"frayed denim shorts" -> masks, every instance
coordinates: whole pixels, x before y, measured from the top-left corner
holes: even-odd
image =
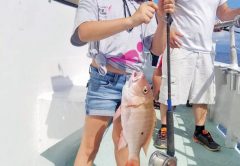
[[[86,114],[88,115],[109,116],[114,116],[116,110],[120,104],[121,102],[122,93],[122,89],[126,81],[127,77],[126,75],[122,74],[117,74],[109,72],[104,76],[100,75],[97,68],[90,66],[89,72],[90,74],[90,78],[87,84],[88,89],[87,92],[85,103]]]

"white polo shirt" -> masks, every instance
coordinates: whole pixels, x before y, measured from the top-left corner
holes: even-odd
[[[228,0],[176,0],[176,10],[174,14],[172,15],[174,22],[173,20],[172,26],[177,27],[175,28],[185,36],[181,38],[182,42],[182,48],[184,48],[190,50],[204,52],[211,52],[212,48],[212,37],[214,25],[216,17],[216,11],[218,7],[226,2]]]

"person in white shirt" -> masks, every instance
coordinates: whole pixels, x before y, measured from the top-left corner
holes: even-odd
[[[180,46],[180,48],[175,48],[171,50],[171,71],[172,105],[186,104],[187,100],[193,105],[193,109],[195,120],[195,131],[193,135],[194,141],[203,144],[208,149],[212,151],[220,151],[220,145],[215,142],[209,132],[205,128],[205,124],[207,113],[207,104],[214,104],[215,93],[214,70],[214,57],[212,53],[212,37],[216,16],[223,21],[234,19],[235,16],[240,15],[240,9],[230,9],[227,4],[227,0],[206,0],[202,1],[198,0],[177,0],[175,12],[172,15],[173,19],[172,28],[180,32],[183,36],[175,35],[175,40],[173,36],[171,46],[177,47]],[[162,77],[162,81],[160,91],[160,101],[161,119],[162,125],[154,144],[158,148],[166,148],[167,139],[166,135],[167,131],[166,124],[167,99],[168,95],[167,86],[167,78],[166,55],[163,56]]]
[[[156,55],[160,55],[164,51],[166,44],[165,37],[166,27],[166,23],[163,18],[166,12],[171,13],[174,11],[174,0],[165,0],[159,1],[158,5],[151,1],[145,2],[145,0],[80,0],[77,11],[74,32],[71,38],[72,43],[77,46],[83,45],[89,42],[89,55],[92,59],[89,72],[90,78],[87,85],[88,89],[86,96],[85,105],[86,115],[83,134],[80,147],[74,165],[77,166],[92,166],[96,156],[104,133],[116,110],[120,106],[122,95],[122,89],[130,74],[134,71],[143,71],[143,67],[145,63],[144,49],[146,49]],[[130,164],[140,165],[140,158],[127,163],[128,153],[128,149],[124,148],[119,151],[118,145],[122,128],[120,119],[113,122],[113,129],[112,136],[115,148],[114,151],[108,153],[115,153],[116,165],[123,166]],[[156,24],[155,13],[156,13],[159,24]]]

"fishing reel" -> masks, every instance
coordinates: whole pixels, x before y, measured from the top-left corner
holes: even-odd
[[[174,157],[168,156],[168,155],[163,153],[159,151],[155,151],[150,157],[148,166],[176,166],[177,164],[177,159]]]

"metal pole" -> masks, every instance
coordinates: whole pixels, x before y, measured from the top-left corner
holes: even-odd
[[[230,44],[231,54],[230,56],[231,60],[231,64],[232,68],[237,69],[238,69],[238,60],[236,46],[235,35],[234,26],[231,26],[230,29]]]

